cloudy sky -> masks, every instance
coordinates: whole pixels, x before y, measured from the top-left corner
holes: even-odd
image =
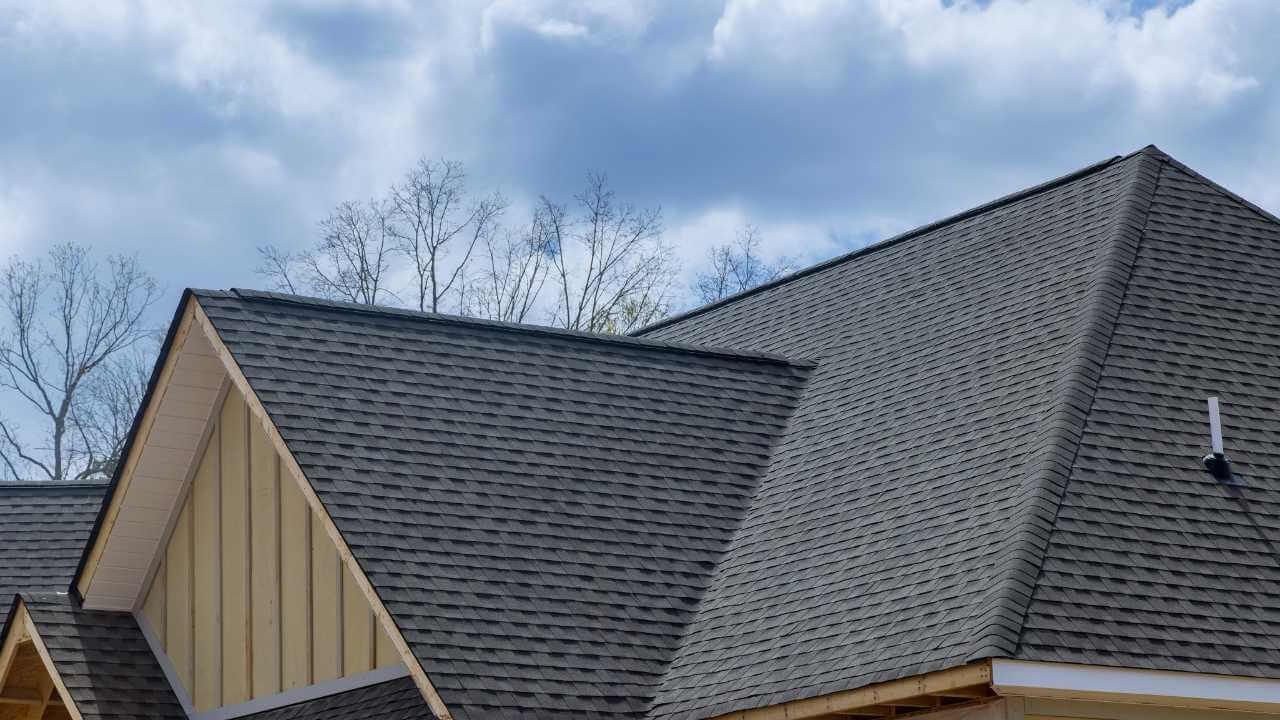
[[[182,286],[255,286],[256,245],[302,246],[314,240],[317,221],[338,201],[377,194],[421,155],[462,160],[475,187],[499,189],[519,204],[544,193],[567,198],[589,170],[607,171],[620,193],[639,204],[663,206],[668,236],[692,273],[710,245],[724,241],[745,221],[762,228],[768,251],[818,260],[1150,142],[1269,209],[1280,210],[1280,42],[1280,3],[1273,0],[1037,0],[845,0],[588,1],[526,0],[225,3],[0,0],[0,255],[35,253],[59,240],[78,240],[106,250],[137,252],[168,288],[166,316]]]

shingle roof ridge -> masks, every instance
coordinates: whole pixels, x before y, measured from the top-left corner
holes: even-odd
[[[1155,152],[1159,152],[1169,165],[1204,183],[1229,198],[1245,206],[1257,214],[1263,219],[1272,223],[1280,224],[1280,217],[1251,201],[1241,196],[1189,166],[1159,150],[1154,146],[1150,146]]]
[[[283,293],[233,288],[227,291],[195,289],[190,291],[198,297],[232,297],[252,302],[260,302],[335,310],[380,317],[397,317],[421,321],[471,327],[488,330],[545,336],[640,349],[656,350],[808,368],[816,365],[813,359],[787,357],[774,353],[656,340],[620,335],[613,335],[428,312],[321,299]]]
[[[728,296],[719,300],[657,321],[630,333],[635,338],[646,333],[687,319],[741,300],[769,289],[783,285],[840,264],[855,260],[927,233],[1044,192],[1095,173],[1140,154],[1155,152],[1164,155],[1152,144],[1126,155],[1118,155],[1089,165],[1064,175],[1014,192],[974,207],[898,234],[869,245],[801,269],[765,283]]]
[[[1033,449],[1022,464],[1027,475],[1023,482],[1026,491],[1012,540],[993,562],[992,587],[980,605],[982,616],[976,626],[968,660],[1014,656],[1020,640],[1029,600],[1043,570],[1045,554],[1075,460],[1086,421],[1092,408],[1098,384],[1145,229],[1155,190],[1169,157],[1152,144],[1122,159],[1134,161],[1108,243],[1081,304],[1084,319],[1065,371],[1055,389]]]
[[[66,482],[44,481],[0,481],[0,496],[11,492],[20,493],[35,491],[41,494],[55,494],[60,491],[102,491],[108,487],[108,481],[94,482]]]

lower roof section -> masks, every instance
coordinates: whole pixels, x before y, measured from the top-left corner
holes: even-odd
[[[69,585],[106,489],[105,483],[0,482],[0,611],[7,611],[17,591],[65,591]]]
[[[20,601],[49,657],[54,669],[82,720],[147,718],[157,720],[183,720],[187,717],[141,631],[131,614],[126,613],[86,610],[66,594],[44,593],[21,593]],[[11,617],[8,632],[16,632]]]
[[[434,718],[411,677],[405,676],[396,679],[241,717],[245,720],[409,720]]]

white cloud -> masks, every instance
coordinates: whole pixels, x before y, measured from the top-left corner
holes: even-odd
[[[1280,23],[1280,4],[1270,0],[1202,0],[1175,10],[1160,5],[1134,17],[1125,3],[1099,0],[994,0],[987,5],[961,0],[947,6],[936,0],[730,0],[714,30],[707,57],[719,66],[742,66],[772,78],[801,77],[822,88],[848,82],[850,72],[909,72],[961,78],[970,95],[991,103],[1038,98],[1063,106],[1109,92],[1133,92],[1144,106],[1158,108],[1177,102],[1220,104],[1257,87],[1276,67],[1276,53],[1256,29]]]
[[[31,193],[16,187],[6,187],[0,176],[0,265],[7,261],[9,257],[30,248],[40,229],[42,218],[39,199]]]

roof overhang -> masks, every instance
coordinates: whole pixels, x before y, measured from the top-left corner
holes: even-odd
[[[1226,675],[997,659],[992,659],[992,687],[1001,695],[1127,703],[1159,706],[1271,712],[1280,712],[1280,680]]]
[[[134,611],[154,569],[160,543],[166,535],[207,436],[210,419],[229,380],[222,360],[216,353],[209,334],[196,318],[197,302],[188,291],[179,306],[118,468],[104,499],[104,505],[80,563],[74,587],[86,609]]]

